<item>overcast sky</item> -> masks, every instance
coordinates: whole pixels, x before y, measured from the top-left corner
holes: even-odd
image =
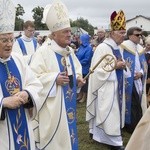
[[[107,28],[109,23],[109,19],[111,14],[113,11],[117,11],[117,12],[121,9],[123,10],[126,15],[126,18],[127,20],[137,16],[138,15],[142,15],[146,17],[150,17],[150,0],[62,0],[62,1],[67,7],[69,11],[70,18],[73,20],[75,20],[78,18],[83,17],[83,18],[88,20],[90,24],[91,24],[95,27],[102,27]],[[23,19],[25,20],[29,20],[32,19],[32,15],[33,15],[31,12],[33,8],[38,7],[36,6],[44,7],[48,4],[53,2],[53,0],[13,0],[13,1],[16,7],[17,5],[18,4],[22,4],[20,5],[24,8],[25,12]]]

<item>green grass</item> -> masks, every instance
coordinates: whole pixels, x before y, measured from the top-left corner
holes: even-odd
[[[79,146],[79,150],[109,150],[109,149],[106,145],[102,144],[99,143],[90,139],[88,129],[89,131],[88,127],[88,123],[85,120],[85,119],[86,103],[78,103],[77,106],[77,126],[78,130]],[[122,133],[123,137],[124,145],[126,145],[130,137],[130,134],[126,133],[128,132],[123,131]]]

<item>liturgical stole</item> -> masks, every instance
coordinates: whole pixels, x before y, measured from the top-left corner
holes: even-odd
[[[22,54],[25,55],[27,55],[27,53],[23,40],[21,38],[17,38],[17,40],[19,44],[21,51],[22,49]],[[36,52],[37,42],[35,38],[34,37],[33,40],[32,40],[34,45],[34,49]]]
[[[73,61],[70,55],[68,56],[71,64],[73,74],[72,76],[73,78],[69,81],[74,83],[69,83],[68,85],[64,85],[62,88],[64,94],[64,98],[66,110],[67,119],[68,121],[68,125],[70,133],[71,142],[72,148],[72,150],[78,150],[78,139],[77,135],[76,118],[76,80],[75,71],[73,63]],[[65,58],[61,55],[56,53],[56,55],[59,65],[60,71],[62,72],[66,71],[67,73],[67,68],[65,62]]]
[[[5,118],[9,118],[13,135],[13,139],[15,150],[31,150],[30,145],[29,135],[28,130],[27,122],[24,108],[23,106],[19,106],[21,107],[15,109],[11,109],[5,108],[5,114],[7,117]],[[12,96],[18,92],[22,90],[22,86],[21,77],[18,69],[13,59],[11,58],[10,60],[4,63],[1,63],[0,61],[0,83],[2,88],[3,96],[6,97]],[[9,127],[9,125],[8,120],[7,121],[8,125],[8,129]]]
[[[131,109],[132,93],[132,89],[134,82],[134,77],[135,61],[135,55],[130,52],[126,50],[124,50],[123,57],[124,55],[124,60],[128,63],[130,71],[131,71],[131,77],[127,78],[126,81],[125,87],[126,99],[126,107],[125,122],[126,124],[130,124],[131,122]],[[140,63],[141,67],[144,71],[144,76],[142,78],[142,86],[144,90],[144,82],[146,78],[146,73],[145,73],[147,69],[146,66],[146,62],[145,55],[143,54],[141,55],[139,55]],[[140,96],[140,100],[141,102],[141,98]]]

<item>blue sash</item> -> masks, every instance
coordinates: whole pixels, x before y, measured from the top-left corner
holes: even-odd
[[[148,67],[145,55],[145,53],[144,53],[140,55],[139,54],[140,64],[141,62],[141,67],[144,72],[144,74],[142,78],[142,81],[143,91],[142,94],[144,91],[144,87],[145,81],[147,78],[147,71]]]
[[[124,87],[123,82],[123,69],[117,69],[115,70],[116,72],[118,83],[118,98],[119,102],[118,100],[120,112],[121,121],[122,119],[122,110],[123,96],[123,85]],[[116,58],[116,59],[120,60],[118,59],[122,60],[122,55],[121,57],[120,50],[119,49],[115,49],[110,45],[106,43],[104,44],[107,44],[112,50],[112,51]]]
[[[76,85],[75,87],[76,83],[76,80],[75,71],[73,63],[71,56],[69,56],[69,57],[71,64],[73,72],[73,85],[75,86],[71,87],[70,88],[70,84],[68,85],[66,85],[62,87],[63,89],[65,103],[67,115],[68,123],[70,134],[72,149],[73,150],[78,150],[78,139],[77,134],[76,117]],[[66,66],[62,63],[64,58],[60,55],[56,53],[57,61],[58,59],[59,67],[61,72],[66,71]]]
[[[22,38],[17,38],[17,40],[19,44],[21,51],[22,49],[22,54],[25,55],[27,55],[27,52],[23,41]],[[37,42],[35,38],[34,37],[33,40],[32,40],[34,45],[34,49],[36,52]]]
[[[134,82],[134,78],[135,62],[135,55],[130,52],[128,52],[128,51],[124,49],[123,55],[124,59],[128,65],[129,68],[131,72],[131,77],[130,77],[126,79],[125,88],[126,105],[125,121],[126,124],[130,124],[131,122],[131,109],[132,93],[132,89]],[[143,54],[139,56],[141,67],[144,71],[144,75],[142,79],[142,84],[144,88],[144,82],[146,78],[146,60],[144,54]],[[141,102],[141,97],[140,100]]]
[[[6,114],[8,117],[10,121],[12,131],[15,150],[31,150],[30,147],[30,143],[28,129],[26,117],[24,109],[22,105],[20,108],[14,109],[9,109],[5,108]],[[21,76],[13,59],[11,57],[11,60],[5,63],[6,64],[0,62],[0,81],[2,89],[3,95],[4,97],[8,97],[22,90]],[[9,76],[10,75],[12,76]]]
[[[123,96],[123,85],[124,87],[123,82],[123,69],[116,69],[117,78],[118,82],[118,93],[119,103],[120,113],[121,115],[120,116],[122,117],[122,110]],[[122,57],[119,50],[113,50],[113,52],[116,57],[116,58],[121,60],[122,58]]]

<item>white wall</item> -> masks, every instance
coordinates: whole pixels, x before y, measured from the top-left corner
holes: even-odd
[[[39,33],[39,35],[43,36],[47,35],[46,36],[50,34],[50,31],[48,30],[38,30],[34,31]],[[22,32],[22,35],[24,31],[18,31],[14,31],[14,35],[15,37],[19,35],[20,33],[21,32]]]
[[[136,26],[141,28],[146,31],[150,31],[150,20],[146,19],[142,17],[138,17],[134,19],[128,22],[127,21],[126,27],[127,29],[131,27]]]

